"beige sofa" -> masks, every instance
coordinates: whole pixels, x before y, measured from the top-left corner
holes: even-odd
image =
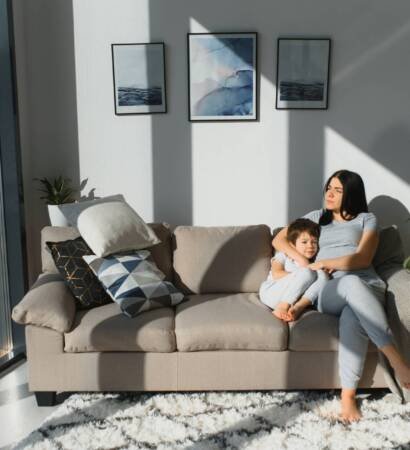
[[[76,311],[73,297],[59,275],[50,254],[44,245],[46,241],[60,241],[77,237],[78,233],[74,228],[45,227],[42,232],[42,253],[43,273],[13,312],[13,319],[26,325],[27,353],[30,391],[36,391],[38,405],[54,404],[56,391],[176,391],[221,390],[317,389],[340,387],[337,366],[338,318],[309,310],[297,321],[288,325],[272,316],[269,309],[260,302],[257,293],[270,268],[272,234],[266,225],[238,227],[200,227],[178,226],[173,233],[163,224],[151,224],[162,242],[151,249],[158,266],[174,284],[186,294],[188,300],[173,308],[162,308],[146,312],[135,318],[126,317],[115,303],[84,311]],[[401,346],[406,346],[408,358],[410,319],[410,274],[401,269],[402,254],[396,230],[383,232],[374,264],[381,276],[389,283],[388,310]],[[378,352],[371,343],[360,387],[386,387],[384,369],[378,362]]]

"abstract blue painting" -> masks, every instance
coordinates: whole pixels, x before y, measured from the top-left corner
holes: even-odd
[[[115,111],[116,115],[131,114],[140,114],[161,113],[166,112],[165,69],[164,43],[147,43],[145,44],[112,44],[113,75],[114,79],[114,89]]]
[[[189,120],[194,121],[257,120],[256,88],[257,82],[256,65],[257,33],[219,33],[215,34],[203,33],[188,34],[188,54],[189,102]]]

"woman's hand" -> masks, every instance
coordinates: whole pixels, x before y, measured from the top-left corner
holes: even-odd
[[[308,265],[308,267],[312,270],[322,270],[326,272],[326,273],[330,275],[331,274],[335,271],[335,269],[328,267],[326,263],[326,260],[319,260],[321,261],[316,261]]]
[[[316,261],[308,265],[308,267],[312,270],[325,270],[326,268],[324,262],[324,260],[320,260],[322,261]]]

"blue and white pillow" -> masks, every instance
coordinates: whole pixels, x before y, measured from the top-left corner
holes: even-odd
[[[86,255],[82,257],[88,264],[105,288],[107,292],[115,302],[119,304],[123,312],[130,317],[134,317],[142,312],[157,308],[175,305],[181,302],[184,298],[183,294],[178,291],[171,282],[164,281],[165,276],[154,263],[148,250],[139,250],[130,254],[118,255],[113,255],[105,257],[99,257],[95,255]]]

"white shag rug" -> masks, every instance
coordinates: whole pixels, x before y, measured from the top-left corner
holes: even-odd
[[[363,420],[346,426],[336,420],[339,409],[338,391],[299,391],[176,393],[149,393],[73,394],[36,430],[18,444],[15,449],[159,449],[299,449],[303,450],[320,449],[410,449],[410,404],[401,404],[397,397],[384,390],[360,394],[359,399]]]

